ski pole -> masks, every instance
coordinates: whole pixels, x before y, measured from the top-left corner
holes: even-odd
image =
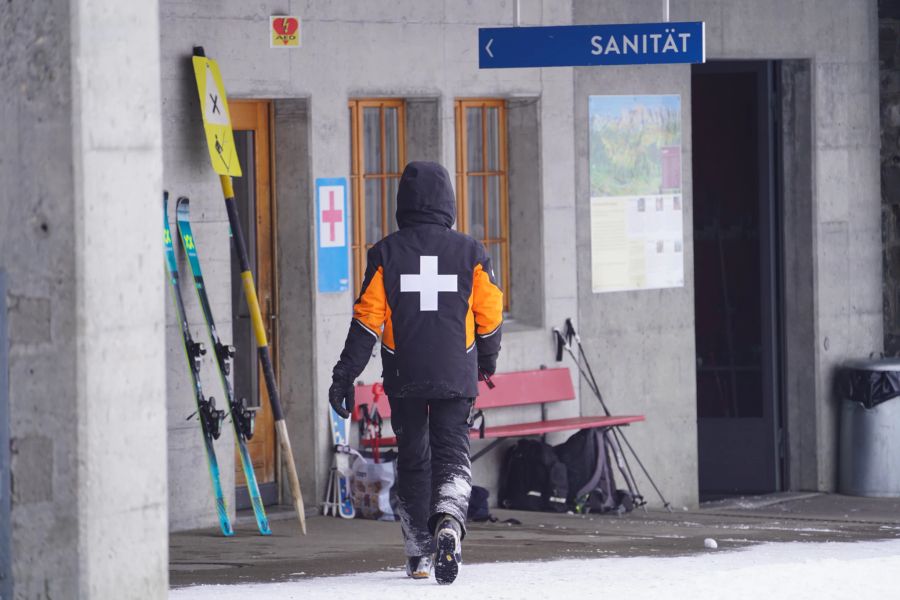
[[[643,506],[647,503],[643,500],[643,496],[637,486],[636,480],[630,463],[624,453],[622,446],[622,441],[624,437],[620,440],[621,431],[617,428],[613,428],[613,435],[615,438],[615,442],[623,454],[623,460],[625,467],[627,470],[627,474],[626,478],[630,478],[631,483],[634,488],[635,494],[640,497],[641,506]]]
[[[576,357],[571,348],[570,341],[565,347],[576,363],[580,372],[587,382],[603,408],[607,415],[611,414],[603,398],[590,364],[583,350],[580,337],[575,330],[571,320],[566,318],[566,340],[574,339],[579,348],[579,357]],[[635,494],[637,501],[643,508],[646,504],[639,489],[630,464],[622,446],[623,441],[628,445],[634,455],[634,451],[629,444],[624,432],[618,427],[614,427],[612,432],[613,438],[613,447],[616,452],[620,471],[624,468],[627,472],[622,472],[629,486]],[[654,488],[657,488],[646,470],[645,471]],[[668,502],[660,495],[665,507],[668,508]],[[585,365],[587,376],[581,367],[582,359]],[[639,458],[635,453],[635,458],[640,462]],[[621,454],[621,458],[617,455]]]
[[[663,503],[664,507],[668,512],[672,512],[671,504],[667,501],[639,457],[627,438],[623,434],[622,438],[628,448],[641,468],[653,488]]]
[[[665,509],[672,511],[670,504],[665,498],[627,438],[623,431],[617,431],[632,454],[650,483],[662,501]],[[576,333],[575,338],[579,348],[579,352],[584,362],[590,377],[589,383],[598,399],[605,408],[605,404],[599,391],[599,388],[579,338]],[[568,325],[571,327],[571,323],[567,320]],[[572,328],[573,333],[575,328]]]
[[[612,438],[610,442],[617,465],[635,499],[639,506],[645,505],[643,498],[618,436],[620,435],[624,438],[624,434],[617,425],[610,428],[612,432]],[[587,373],[574,353],[570,344],[566,343],[558,329],[554,329],[559,345],[558,355],[561,359],[563,348],[568,353],[575,363],[580,375],[593,393],[598,398],[606,416],[611,416],[610,411],[603,401],[595,382],[588,378]]]
[[[579,359],[575,357],[570,344],[566,344],[566,348],[575,361],[581,374],[585,379],[608,415],[610,414],[604,402],[600,393],[598,384],[594,375],[580,339],[570,319],[566,319],[566,335],[569,340],[574,339],[578,345],[579,353],[585,362],[586,371],[582,369]],[[665,498],[627,438],[623,431],[618,431],[622,439],[638,463],[641,469],[656,492],[666,509],[671,512],[671,505]],[[558,330],[555,330],[557,335],[561,335]]]
[[[557,360],[561,362],[563,350],[567,352],[573,360],[580,375],[593,393],[597,397],[606,416],[611,417],[611,413],[603,401],[596,384],[596,380],[591,380],[572,349],[570,341],[575,334],[568,319],[567,319],[565,336],[555,327],[553,332],[557,340]],[[612,440],[609,442],[615,456],[617,465],[634,497],[642,502],[643,498],[638,487],[617,434],[624,435],[617,425],[612,428]]]
[[[262,368],[276,427],[277,434],[286,463],[293,500],[303,534],[307,534],[302,493],[275,378],[269,347],[245,244],[236,205],[231,177],[227,175],[220,175],[220,179],[233,240],[238,256],[244,293],[250,312],[252,326],[256,340],[259,358]]]

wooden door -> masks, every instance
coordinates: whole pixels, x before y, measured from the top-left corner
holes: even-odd
[[[270,127],[271,102],[265,101],[230,100],[229,105],[243,177],[234,179],[235,196],[244,229],[251,266],[277,378],[278,374],[277,316],[274,264],[274,200],[271,187],[273,167],[272,139]],[[277,503],[276,465],[276,438],[273,416],[257,355],[248,308],[243,295],[236,257],[232,253],[232,302],[235,355],[235,392],[238,397],[246,397],[250,404],[262,407],[257,414],[255,434],[248,444],[264,504]],[[235,460],[237,493],[236,504],[238,508],[250,507],[239,456]]]

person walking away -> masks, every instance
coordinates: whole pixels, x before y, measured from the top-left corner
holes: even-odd
[[[493,374],[500,349],[503,302],[502,293],[496,285],[490,260],[481,242],[451,229],[455,221],[456,203],[447,170],[435,162],[410,162],[403,171],[398,190],[396,218],[399,229],[369,249],[365,275],[343,351],[334,369],[328,401],[345,419],[354,408],[353,384],[367,363],[380,336],[384,386],[391,408],[391,422],[398,441],[398,509],[407,558],[407,574],[414,578],[428,578],[433,565],[436,582],[447,585],[456,579],[461,561],[461,543],[466,534],[465,522],[471,487],[471,465],[469,455],[469,431],[479,379]]]

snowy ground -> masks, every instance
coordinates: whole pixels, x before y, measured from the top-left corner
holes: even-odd
[[[361,599],[430,598],[462,598],[482,600],[519,599],[627,598],[633,600],[714,600],[718,598],[763,600],[842,599],[855,597],[900,598],[900,539],[882,542],[834,543],[774,543],[755,546],[739,551],[711,551],[690,557],[666,558],[635,557],[543,562],[464,565],[457,582],[450,587],[438,586],[432,581],[411,581],[400,570],[346,576],[313,578],[284,583],[189,587],[171,591],[171,600],[248,600],[256,597],[271,600]]]

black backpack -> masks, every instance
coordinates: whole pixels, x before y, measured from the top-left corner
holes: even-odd
[[[467,512],[467,520],[477,522],[481,522],[488,521],[492,519],[489,508],[489,491],[481,486],[473,485],[471,491]]]
[[[501,475],[500,498],[500,505],[506,508],[522,510],[565,512],[567,508],[566,503],[569,488],[566,467],[558,459],[552,447],[538,440],[521,439],[507,451]]]
[[[593,429],[582,429],[554,449],[561,462],[566,466],[569,485],[568,504],[578,513],[597,512],[605,512],[613,510],[628,512],[633,508],[633,500],[628,492],[616,490],[613,472],[609,460],[609,430]]]

